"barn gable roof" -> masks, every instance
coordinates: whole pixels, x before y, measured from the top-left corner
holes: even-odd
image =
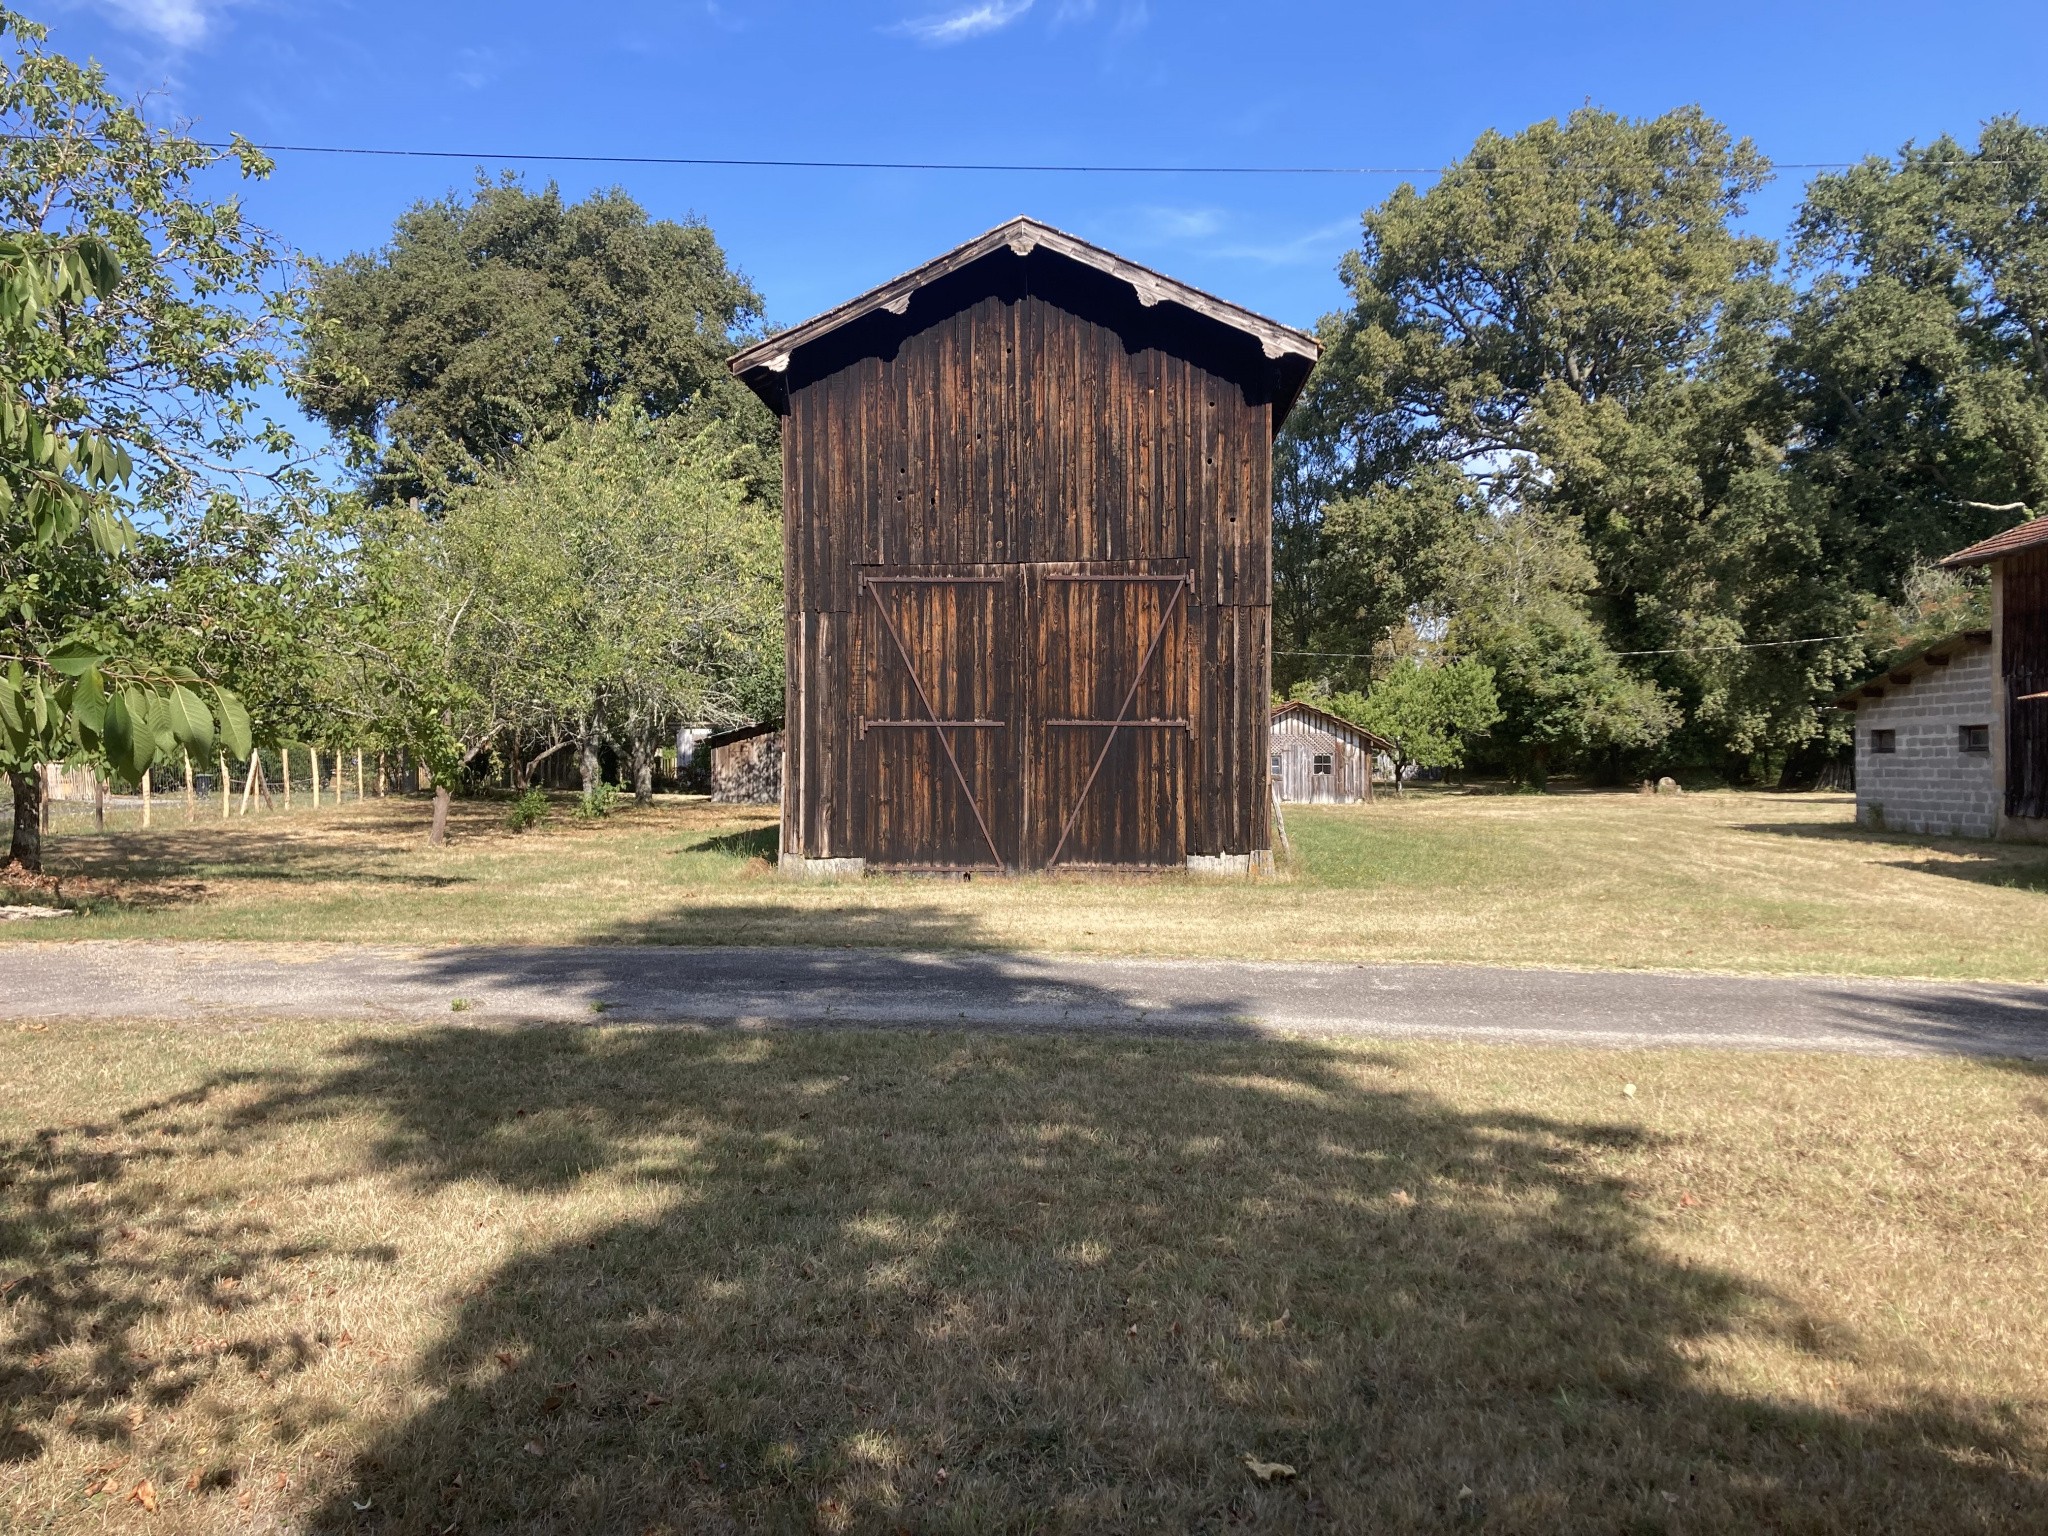
[[[1342,717],[1299,700],[1292,700],[1274,707],[1270,718],[1276,723],[1287,718],[1299,718],[1320,730],[1350,739],[1358,745],[1376,752],[1393,750],[1394,744],[1384,737]]]
[[[1937,562],[1942,568],[1955,569],[1991,563],[2000,558],[2048,544],[2048,516],[2031,519],[1970,546]]]
[[[1036,220],[1020,216],[998,226],[915,269],[808,320],[748,345],[728,360],[731,372],[772,403],[795,352],[878,310],[905,316],[917,292],[978,262],[1007,253],[1021,258],[1043,251],[1130,285],[1141,305],[1172,304],[1256,340],[1266,358],[1286,370],[1286,398],[1274,409],[1275,430],[1319,355],[1320,345],[1316,338],[1142,266]]]

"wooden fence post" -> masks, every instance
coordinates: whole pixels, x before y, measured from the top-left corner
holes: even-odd
[[[358,801],[359,803],[365,796],[364,761],[362,750],[358,747],[355,752],[355,761]]]
[[[146,770],[141,778],[142,810],[142,825],[144,829],[149,829],[151,825],[152,802],[151,797],[151,779],[153,770]]]
[[[231,786],[231,769],[226,755],[223,751],[220,755],[221,783],[221,818],[223,822],[228,821],[230,814]]]
[[[386,798],[388,791],[387,766],[386,755],[382,750],[377,755],[377,770],[378,798]]]
[[[94,816],[96,832],[104,833],[106,826],[106,782],[97,770],[91,770],[94,788]]]
[[[195,797],[193,773],[189,752],[183,752],[184,795],[187,823],[192,822],[195,818]]]
[[[239,804],[238,815],[245,818],[249,814],[256,778],[256,767],[258,760],[256,754],[253,750],[245,770],[245,780]]]
[[[319,759],[317,748],[309,745],[310,780],[313,809],[318,810],[320,803],[321,779]]]

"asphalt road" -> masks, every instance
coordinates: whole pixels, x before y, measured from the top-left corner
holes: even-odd
[[[397,948],[86,942],[0,945],[0,1020],[94,1017],[187,1019],[273,1017],[674,1022],[754,1026],[975,1026],[1420,1037],[1637,1047],[1652,1045],[2048,1057],[2048,986],[1639,972],[1586,972],[1445,966],[1104,959],[991,953],[775,948]]]

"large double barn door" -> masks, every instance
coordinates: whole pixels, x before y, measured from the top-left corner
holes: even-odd
[[[858,839],[871,863],[908,868],[1038,868],[1054,866],[1179,864],[1184,859],[1189,735],[1188,574],[1180,562],[1133,565],[1002,565],[873,570],[860,582],[860,697],[853,701],[859,750]]]
[[[1179,864],[1185,857],[1185,784],[1189,752],[1187,602],[1191,581],[1186,572],[1076,567],[1042,567],[1034,571],[1032,695],[1035,749],[1029,784],[1030,815],[1025,838],[1033,866]]]

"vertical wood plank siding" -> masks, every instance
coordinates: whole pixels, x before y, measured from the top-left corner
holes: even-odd
[[[2048,691],[2048,550],[2035,549],[2018,554],[2003,562],[2002,585],[2001,685],[2005,691],[2006,740],[2005,767],[2005,812],[2009,817],[2048,818],[2048,700],[2021,701],[2024,695]]]
[[[1372,798],[1371,779],[1373,752],[1368,742],[1356,733],[1332,727],[1307,714],[1282,712],[1271,723],[1270,756],[1280,759],[1277,775],[1267,766],[1275,792],[1282,803],[1351,803]],[[1332,759],[1332,771],[1324,776],[1314,773],[1314,759],[1321,754]]]
[[[1191,854],[1250,854],[1270,847],[1266,761],[1270,678],[1270,493],[1275,373],[1254,339],[1168,305],[1143,307],[1128,288],[1054,257],[1000,255],[920,289],[902,317],[876,311],[798,350],[789,366],[785,456],[789,773],[782,832],[785,853],[898,865],[1042,865],[1075,815],[1063,863],[1178,863]],[[1153,723],[1120,730],[1047,721],[1113,719],[1129,695],[1129,718]],[[1138,679],[1138,661],[1157,633],[1158,656]],[[956,727],[916,729],[927,709]]]

